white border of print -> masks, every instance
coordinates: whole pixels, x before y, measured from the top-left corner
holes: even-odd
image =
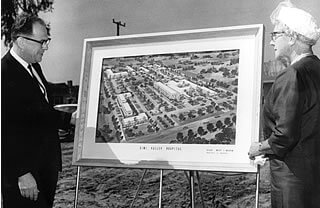
[[[257,168],[248,158],[247,152],[251,143],[259,140],[259,136],[261,95],[261,73],[263,50],[263,25],[251,25],[193,30],[143,34],[100,38],[84,39],[84,45],[79,95],[78,110],[73,159],[73,164],[79,166],[95,166],[137,168],[172,169],[216,171],[249,172],[257,172]],[[155,144],[133,143],[95,143],[101,74],[103,58],[108,58],[173,53],[210,51],[229,50],[240,49],[237,102],[236,141],[235,145],[189,144]]]

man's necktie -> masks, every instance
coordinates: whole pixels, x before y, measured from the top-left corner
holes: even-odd
[[[37,84],[40,88],[40,89],[44,95],[47,101],[48,101],[47,96],[46,90],[42,83],[40,82],[33,72],[33,69],[31,65],[29,64],[27,68],[28,68],[31,74],[33,79]]]

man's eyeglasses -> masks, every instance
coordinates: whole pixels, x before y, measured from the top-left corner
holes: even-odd
[[[279,37],[284,34],[286,33],[282,31],[278,31],[280,32],[271,32],[270,34],[271,36],[271,40],[274,41]]]
[[[23,36],[18,36],[24,38],[31,41],[36,42],[42,45],[42,47],[48,46],[51,40],[51,38],[49,38],[45,40],[41,40],[41,41],[30,38]]]

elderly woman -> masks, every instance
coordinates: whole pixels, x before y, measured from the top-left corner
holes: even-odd
[[[320,37],[320,31],[313,17],[308,13],[300,9],[296,8],[289,2],[281,2],[271,16],[271,21],[275,26],[271,36],[271,40],[270,44],[274,47],[275,57],[288,67],[278,75],[266,98],[263,111],[264,137],[264,141],[260,143],[253,143],[250,148],[248,156],[252,159],[259,155],[267,155],[270,160],[271,190],[271,200],[272,208],[313,208],[320,207],[320,61],[318,57],[313,54],[312,47]]]

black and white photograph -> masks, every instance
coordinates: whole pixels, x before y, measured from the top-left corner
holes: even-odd
[[[59,0],[1,0],[1,208],[103,208],[280,208],[320,208],[320,46],[320,0],[233,0]]]

